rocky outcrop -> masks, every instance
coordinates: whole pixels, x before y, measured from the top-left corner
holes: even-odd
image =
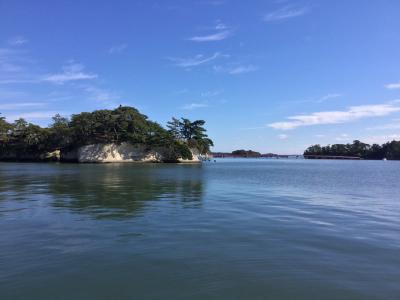
[[[97,144],[87,145],[71,151],[63,151],[61,154],[61,161],[70,162],[93,163],[110,163],[115,162],[122,163],[129,162],[160,162],[169,161],[166,152],[163,148],[149,149],[143,145],[133,145],[129,143],[122,143],[120,144]],[[197,151],[192,151],[193,155],[193,160],[178,159],[179,162],[186,163],[200,162],[199,155]]]

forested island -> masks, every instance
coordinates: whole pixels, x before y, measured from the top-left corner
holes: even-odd
[[[212,153],[213,157],[220,158],[271,158],[276,157],[274,158],[281,157],[287,157],[285,156],[279,155],[272,153],[261,154],[260,152],[249,150],[239,149],[241,150],[235,150],[231,152],[214,152]]]
[[[336,144],[324,146],[320,146],[319,144],[311,146],[304,151],[304,158],[341,158],[356,158],[361,159],[380,160],[384,159],[393,160],[400,160],[400,141],[394,141],[388,142],[382,145],[376,144],[371,145],[362,142],[358,140],[354,140],[352,144]]]
[[[12,123],[7,122],[5,118],[0,116],[0,161],[46,161],[53,160],[91,162],[136,161],[173,162],[196,160],[193,155],[207,155],[214,143],[208,137],[204,127],[205,121],[201,120],[192,121],[184,118],[178,119],[174,118],[168,123],[166,128],[150,120],[133,107],[121,106],[113,110],[98,110],[91,112],[84,112],[72,115],[70,119],[58,115],[54,116],[52,124],[47,127],[42,127],[28,122],[21,118]]]

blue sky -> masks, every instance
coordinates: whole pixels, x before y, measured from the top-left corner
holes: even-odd
[[[172,116],[206,120],[210,136],[215,142],[214,151],[230,151],[241,148],[278,153],[300,153],[310,144],[344,143],[357,139],[372,143],[400,138],[400,2],[396,0],[366,1],[357,0],[317,1],[286,1],[282,0],[260,1],[213,0],[173,1],[40,1],[0,0],[0,112],[10,121],[20,117],[42,125],[50,124],[51,116],[58,112],[64,115],[104,108],[113,108],[120,104],[134,106],[154,120],[164,125]]]

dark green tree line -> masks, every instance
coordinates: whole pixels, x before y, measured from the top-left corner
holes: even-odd
[[[351,144],[336,144],[324,146],[319,145],[315,145],[311,146],[304,151],[304,155],[317,155],[340,156],[350,156],[359,157],[365,159],[369,159],[380,160],[386,158],[392,160],[400,160],[400,141],[394,141],[388,142],[382,145],[375,144],[371,145],[356,140]]]

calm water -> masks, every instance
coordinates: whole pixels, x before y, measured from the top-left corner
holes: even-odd
[[[170,165],[166,164],[130,165],[24,164],[0,163],[0,299],[216,299],[380,299],[400,299],[400,162],[271,160],[220,160],[216,163],[197,165]]]

